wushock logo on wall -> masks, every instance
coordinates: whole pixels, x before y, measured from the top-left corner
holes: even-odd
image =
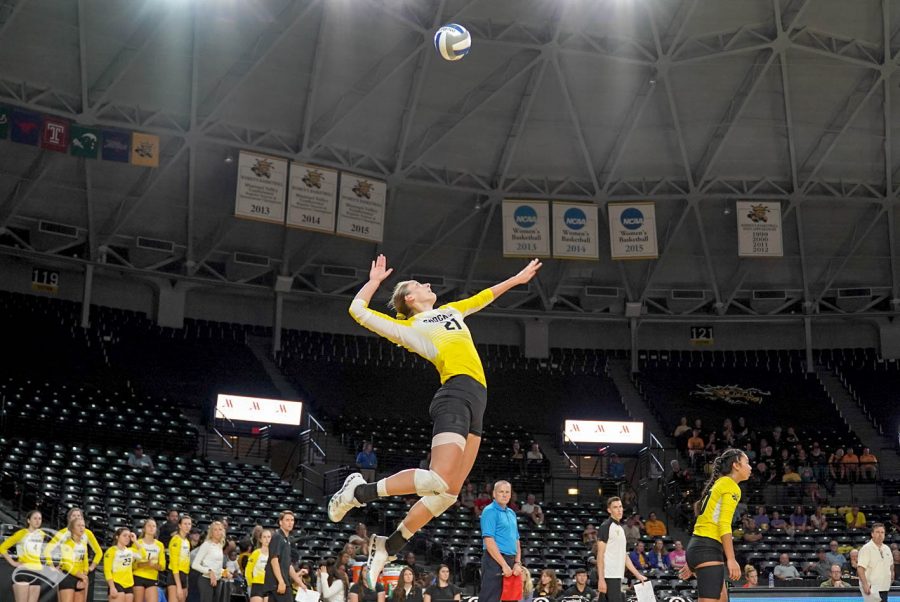
[[[691,392],[691,396],[709,400],[722,401],[734,405],[747,405],[754,404],[761,405],[765,397],[771,396],[771,392],[752,387],[741,387],[737,385],[713,385],[697,384],[697,390]]]

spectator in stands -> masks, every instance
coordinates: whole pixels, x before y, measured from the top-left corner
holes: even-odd
[[[417,563],[417,558],[413,552],[407,552],[404,557],[403,563],[406,567],[411,569],[417,579],[424,572],[421,567]]]
[[[637,514],[638,510],[637,500],[637,496],[636,492],[630,485],[626,484],[625,489],[622,495],[622,502],[625,512],[629,514]],[[641,523],[639,528],[643,529],[643,524]],[[640,523],[639,516],[638,519]]]
[[[752,465],[756,463],[757,456],[756,452],[753,448],[752,443],[747,440],[743,445],[743,449],[745,454],[747,455],[748,459]]]
[[[370,482],[375,479],[375,474],[378,464],[377,457],[375,453],[371,442],[364,442],[362,449],[357,455],[356,460],[356,466],[363,477],[366,481]]]
[[[808,530],[808,518],[802,505],[797,505],[794,510],[794,512],[790,515],[789,522],[795,533],[802,533]]]
[[[633,514],[629,518],[623,527],[626,539],[626,543],[628,547],[633,548],[640,539],[641,535],[642,526],[639,515]]]
[[[749,429],[747,425],[745,417],[741,416],[742,417],[738,417],[737,425],[735,429],[735,435],[738,442],[744,441],[749,438]]]
[[[859,473],[859,457],[854,453],[854,449],[850,447],[841,459],[841,478],[851,481],[856,481]]]
[[[767,530],[770,524],[770,520],[766,510],[765,506],[759,505],[757,508],[757,513],[754,519],[756,526],[761,530]]]
[[[520,443],[517,439],[512,442],[512,449],[510,455],[510,461],[519,474],[521,473],[524,467],[525,457],[525,452],[522,448]]]
[[[464,489],[460,495],[460,507],[474,511],[474,503],[477,496],[474,485],[470,480],[466,484]]]
[[[588,580],[588,571],[584,568],[578,567],[574,573],[574,583],[562,593],[561,597],[567,600],[579,600],[582,602],[594,602],[597,597],[597,593],[587,584]]]
[[[829,544],[829,550],[825,555],[830,564],[837,564],[843,568],[847,563],[847,560],[844,555],[839,552],[839,545],[836,540],[832,540]]]
[[[686,565],[686,553],[682,543],[679,539],[674,542],[674,549],[669,552],[668,559],[670,567],[679,570]]]
[[[582,539],[583,543],[587,545],[592,550],[597,539],[597,530],[593,524],[588,524],[584,530],[582,535]]]
[[[407,566],[402,568],[398,579],[398,583],[392,593],[392,602],[423,602],[423,595],[422,590],[416,583],[417,577],[413,569]]]
[[[168,546],[169,541],[174,533],[178,532],[179,512],[177,508],[170,508],[167,513],[167,520],[159,529],[159,540],[166,546]]]
[[[843,448],[839,447],[833,451],[829,458],[828,463],[830,475],[832,480],[836,480],[840,479],[843,480],[845,471],[842,461],[843,461],[844,452]]]
[[[665,523],[658,519],[655,512],[650,512],[647,520],[644,524],[644,529],[647,535],[651,537],[665,537],[667,534],[667,529]]]
[[[894,573],[895,579],[895,585],[900,579],[900,549],[892,548],[893,566]],[[895,543],[891,545],[896,545]]]
[[[542,472],[545,458],[537,442],[532,442],[530,449],[526,454],[526,461],[529,472],[533,474],[539,474]]]
[[[608,476],[615,479],[620,479],[625,477],[625,467],[616,453],[611,453],[608,468]]]
[[[538,586],[536,589],[537,597],[546,597],[552,599],[557,598],[561,592],[562,588],[557,577],[555,570],[551,569],[545,569],[541,571]]]
[[[864,529],[867,523],[865,514],[861,512],[858,505],[853,505],[850,511],[845,516],[845,521],[848,528],[857,528]]]
[[[649,561],[646,553],[645,552],[645,546],[642,541],[638,541],[634,546],[634,549],[630,552],[629,557],[632,563],[639,571],[643,572],[650,568]]]
[[[687,442],[687,448],[689,457],[694,465],[696,466],[696,457],[703,452],[705,445],[705,441],[701,438],[699,429],[693,428],[692,435]]]
[[[890,519],[886,526],[887,531],[892,534],[896,534],[900,533],[900,520],[897,513],[890,514]]]
[[[749,564],[744,566],[744,578],[745,582],[742,586],[742,588],[749,588],[758,587],[758,572],[756,568]]]
[[[895,577],[894,572],[894,560],[890,549],[884,544],[885,530],[883,523],[873,523],[871,533],[871,539],[859,550],[857,572],[859,579],[860,589],[864,595],[864,601],[873,600],[887,600],[890,587]]]
[[[787,529],[788,523],[780,515],[779,511],[773,511],[771,519],[769,525],[770,529],[783,531]]]
[[[820,580],[827,579],[830,574],[831,568],[833,564],[829,562],[826,556],[827,552],[826,548],[822,547],[817,550],[817,561],[808,563],[805,572],[807,576],[814,577]],[[838,576],[840,576],[840,567],[838,567]]]
[[[877,475],[877,459],[875,455],[871,453],[870,448],[864,446],[862,453],[859,458],[859,470],[861,477],[874,480]]]
[[[139,444],[134,447],[133,452],[129,454],[127,462],[130,467],[142,469],[149,472],[155,469],[152,458],[148,455],[144,454],[142,446]]]
[[[704,448],[705,453],[709,456],[714,456],[718,455],[719,451],[719,447],[715,432],[710,432],[708,436],[707,442]]]
[[[0,544],[0,555],[15,569],[20,571],[14,575],[12,588],[15,602],[37,602],[41,589],[35,574],[42,569],[41,553],[47,534],[41,529],[43,517],[39,510],[31,510],[26,515],[26,526],[13,533]],[[9,554],[9,550],[16,545],[18,559],[14,559]]]
[[[799,474],[791,463],[786,463],[783,468],[782,483],[794,485],[801,483],[802,480]]]
[[[821,506],[817,506],[815,511],[813,515],[809,518],[810,526],[813,530],[823,531],[827,530],[828,526],[828,521],[827,517],[823,514]]]
[[[348,543],[354,548],[353,556],[360,555],[368,556],[369,552],[369,535],[367,531],[367,526],[361,522],[356,524],[354,534],[350,536]]]
[[[774,571],[775,580],[785,581],[790,580],[802,579],[796,567],[790,563],[789,555],[786,553],[782,553],[779,558],[779,565],[775,566]]]
[[[726,418],[723,422],[723,426],[721,434],[721,441],[728,447],[734,446],[736,439],[735,433],[734,432],[732,420],[730,418]]]
[[[656,539],[650,551],[647,555],[647,558],[650,568],[662,570],[666,570],[670,568],[669,557],[662,539]]]
[[[384,585],[379,580],[376,584],[375,589],[370,589],[365,578],[366,567],[363,567],[360,574],[360,578],[352,585],[349,588],[348,602],[385,602],[386,596]]]
[[[324,564],[320,565],[317,575],[317,584],[316,591],[320,594],[322,602],[345,602],[350,589],[348,576],[344,566],[340,565],[332,559],[328,559]],[[288,594],[291,592],[288,588]]]
[[[851,575],[858,575],[858,567],[859,549],[851,549],[848,554],[848,558],[847,569]]]
[[[817,481],[821,482],[825,479],[827,470],[828,460],[827,456],[821,448],[818,441],[814,441],[812,444],[812,448],[809,454],[809,461]]]
[[[526,502],[521,506],[520,513],[530,519],[533,525],[539,527],[543,525],[544,521],[544,515],[541,507],[537,503],[533,494],[528,494],[526,498]]]
[[[673,438],[679,443],[686,441],[687,435],[691,432],[691,428],[688,424],[688,419],[686,416],[682,416],[679,421],[679,424],[675,428],[673,432]],[[682,449],[682,444],[678,446]]]
[[[852,586],[847,582],[842,580],[841,567],[836,564],[829,566],[829,574],[825,581],[821,582],[819,587],[828,588],[848,588]]]
[[[476,518],[480,518],[484,508],[492,502],[492,498],[490,493],[486,491],[481,491],[476,498],[473,504],[473,508],[474,512]]]
[[[103,567],[104,577],[108,585],[108,602],[130,602],[133,597],[133,562],[136,554],[130,547],[134,541],[134,535],[128,528],[120,527],[115,532],[113,540],[115,544],[107,549],[103,558]]]
[[[213,521],[208,528],[205,540],[200,546],[191,563],[191,568],[199,573],[197,581],[201,602],[213,602],[216,598],[220,588],[220,580],[223,576],[223,570],[225,559],[223,552],[225,541],[225,529],[222,521]]]
[[[742,539],[745,542],[752,543],[760,541],[763,537],[758,526],[757,525],[755,519],[746,512],[742,517],[741,521]]]
[[[818,504],[820,500],[820,496],[819,483],[816,478],[812,467],[806,466],[801,471],[801,482],[803,486],[803,492],[810,499],[813,504]]]

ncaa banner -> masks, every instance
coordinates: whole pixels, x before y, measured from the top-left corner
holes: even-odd
[[[243,218],[279,224],[283,224],[285,216],[285,201],[288,165],[288,160],[240,150],[239,156],[235,203],[235,216]]]
[[[336,224],[336,233],[345,236],[378,243],[382,242],[383,236],[386,196],[386,183],[366,177],[346,172],[340,174],[339,205]]]
[[[738,238],[738,257],[783,257],[783,238],[781,204],[777,201],[738,201],[736,205]]]
[[[131,164],[135,165],[155,168],[159,166],[159,159],[160,141],[158,136],[144,133],[134,132],[132,136]]]
[[[330,233],[334,233],[338,182],[339,171],[293,162],[290,166],[290,185],[288,193],[287,215],[286,226]]]
[[[598,230],[598,209],[595,205],[559,202],[553,202],[552,208],[553,226],[553,257],[564,259],[599,259]]]
[[[633,203],[608,203],[608,209],[611,255],[613,260],[636,259],[656,259],[658,255],[658,246],[655,219],[655,204],[651,202],[637,202]]]
[[[503,256],[508,257],[549,257],[551,253],[551,239],[549,202],[543,201],[507,200],[503,200],[502,211],[503,237]]]

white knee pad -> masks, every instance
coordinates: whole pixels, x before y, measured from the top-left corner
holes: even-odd
[[[458,498],[457,495],[450,494],[445,492],[438,495],[430,495],[422,497],[421,501],[431,513],[433,516],[438,517],[455,504]]]
[[[448,485],[440,475],[432,470],[416,469],[414,475],[414,484],[416,489],[416,493],[420,496],[437,496],[443,494],[448,489]]]

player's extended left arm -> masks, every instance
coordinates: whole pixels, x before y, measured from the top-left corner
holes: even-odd
[[[495,299],[516,286],[527,283],[536,275],[537,271],[541,268],[542,264],[538,259],[532,259],[520,272],[504,281],[492,286],[490,289]]]

